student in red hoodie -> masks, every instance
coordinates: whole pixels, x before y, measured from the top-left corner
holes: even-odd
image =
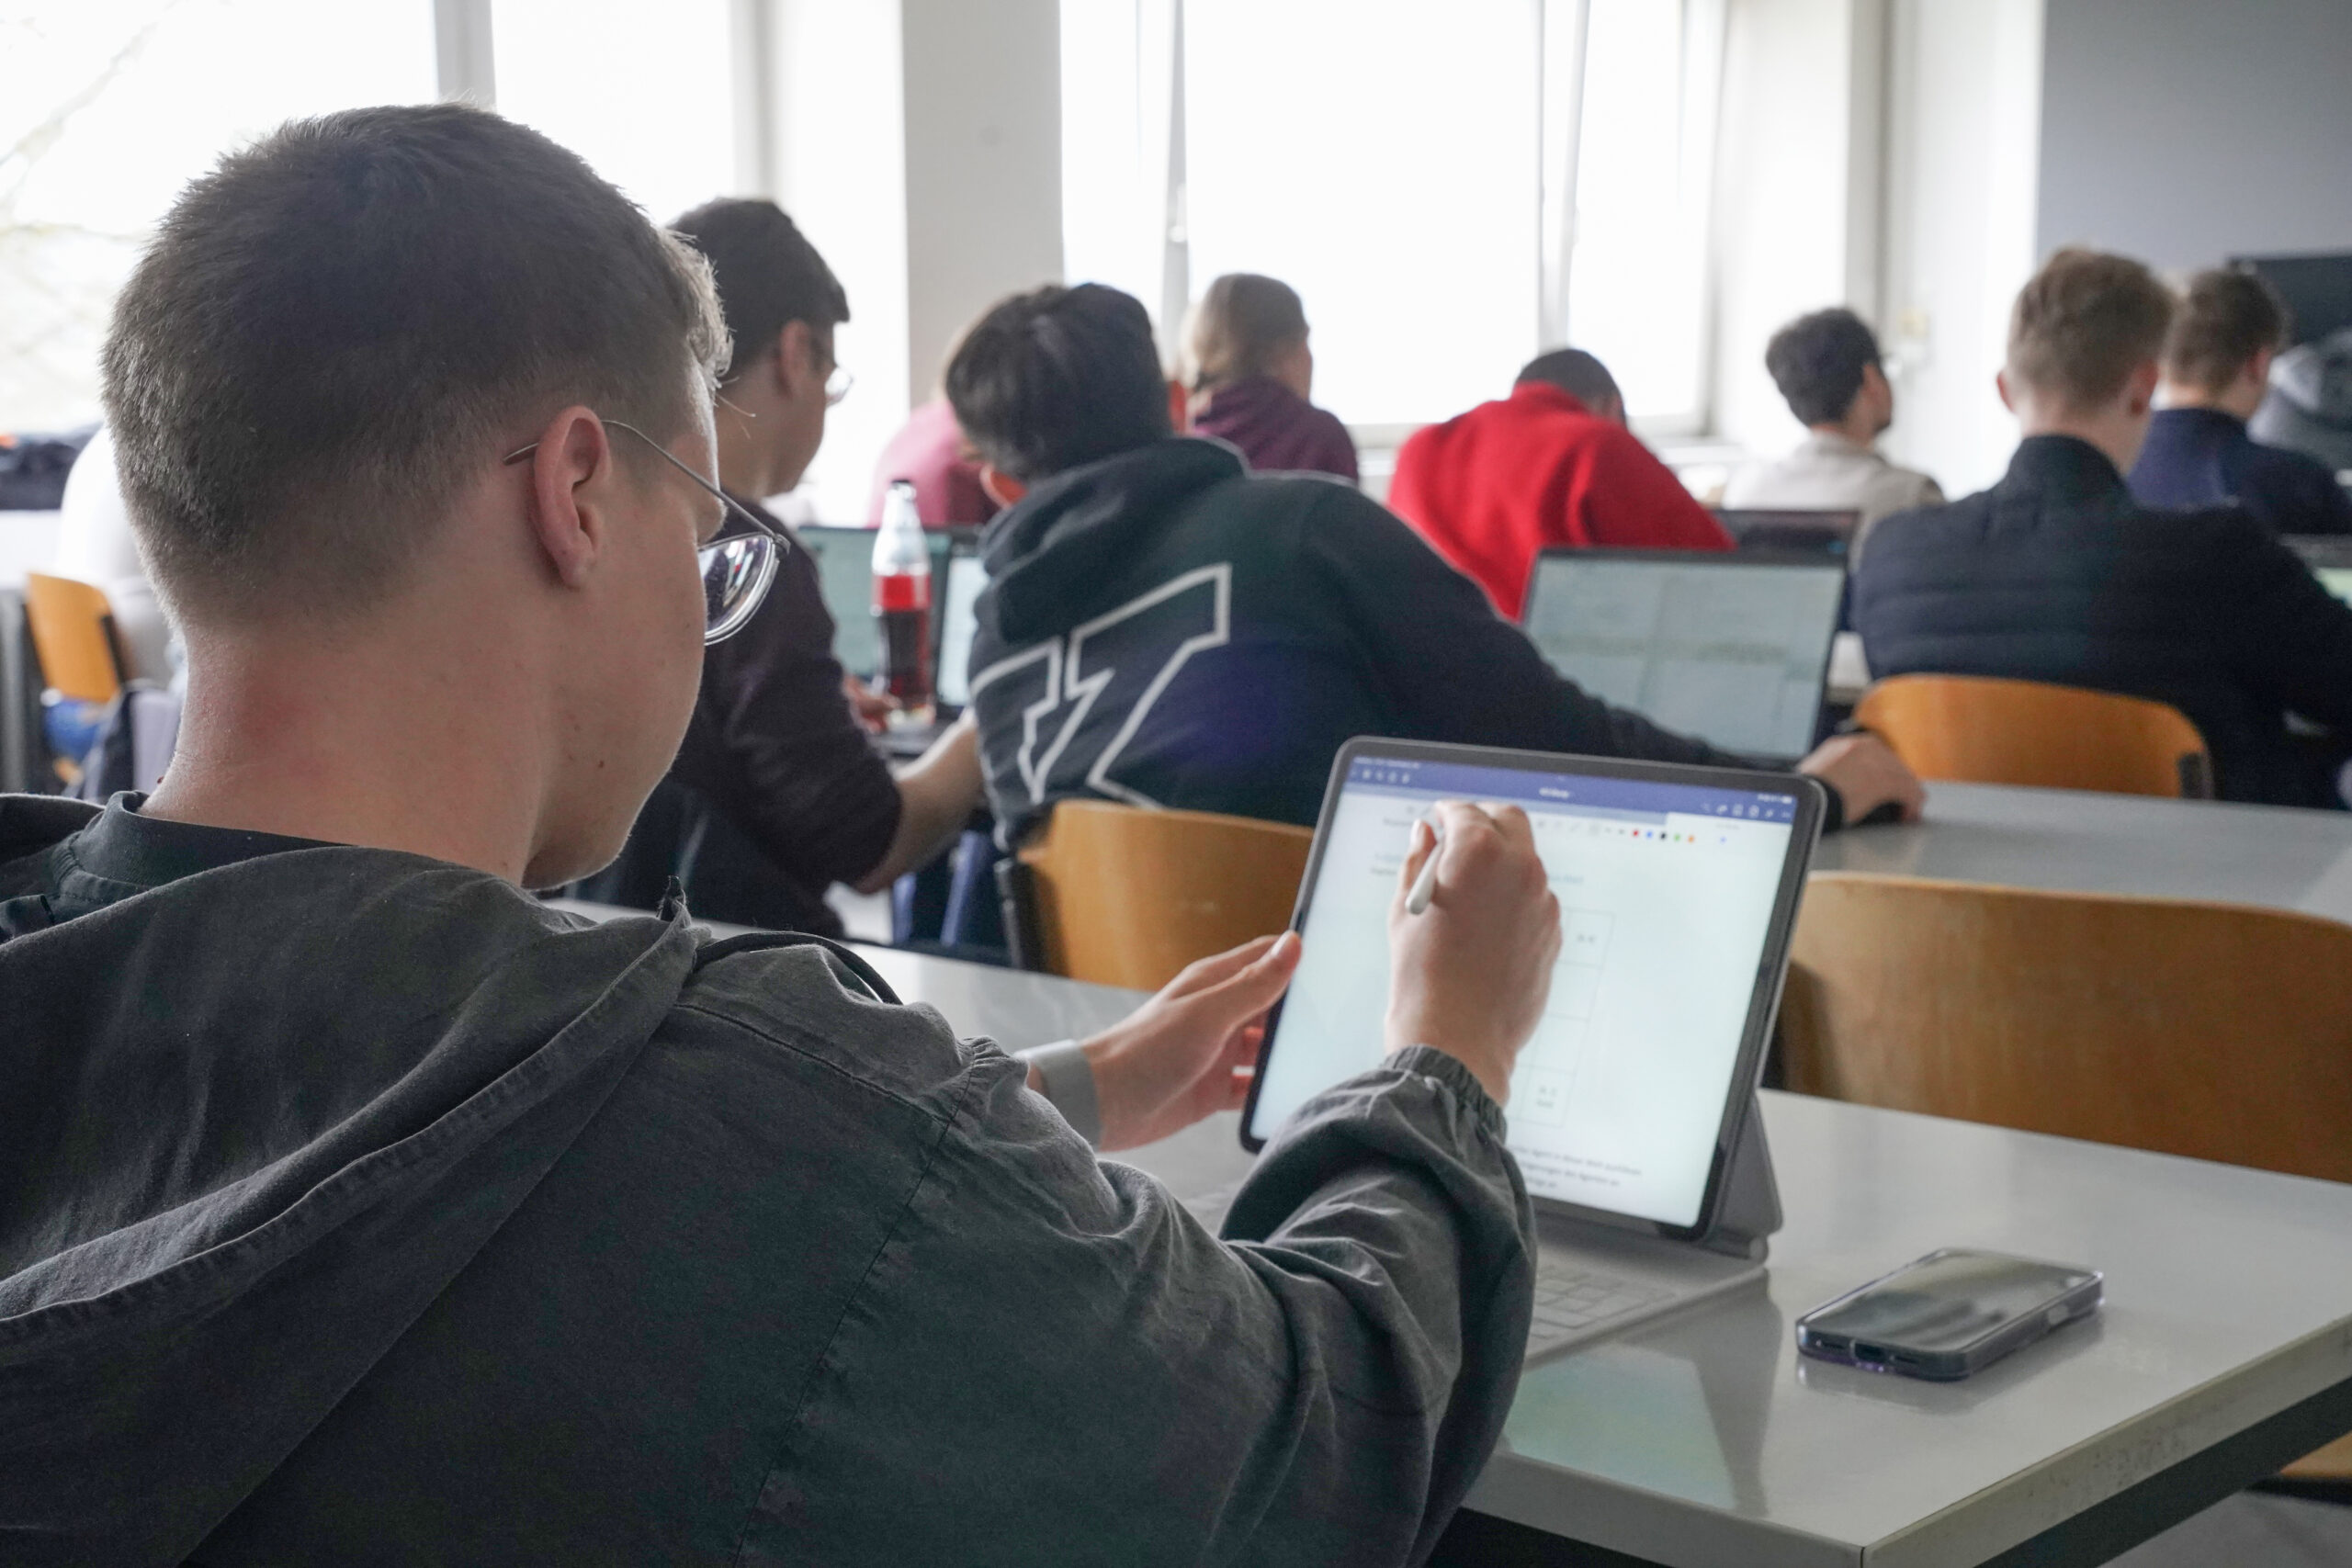
[[[1720,550],[1732,548],[1731,539],[1674,475],[1626,427],[1622,395],[1605,366],[1587,352],[1566,348],[1539,356],[1521,370],[1510,395],[1413,434],[1399,451],[1388,497],[1389,507],[1411,523],[1449,562],[1481,584],[1502,615],[1519,618],[1535,556],[1545,547],[1594,546]]]

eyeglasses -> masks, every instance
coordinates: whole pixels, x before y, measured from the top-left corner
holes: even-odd
[[[640,429],[619,420],[603,419],[605,425],[628,432],[706,492],[720,502],[730,521],[747,525],[752,533],[724,536],[697,549],[706,599],[706,645],[716,644],[740,630],[762,604],[774,580],[782,554],[790,547],[790,538],[719,489]],[[540,445],[535,442],[506,455],[501,462],[511,466],[528,457]]]
[[[824,388],[826,404],[829,408],[837,406],[846,399],[854,384],[854,374],[836,364],[828,375]]]

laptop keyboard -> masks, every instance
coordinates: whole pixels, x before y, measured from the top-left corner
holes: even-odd
[[[1601,1323],[1662,1301],[1673,1292],[1576,1265],[1566,1260],[1539,1254],[1535,1282],[1533,1316],[1527,1353],[1532,1359]]]

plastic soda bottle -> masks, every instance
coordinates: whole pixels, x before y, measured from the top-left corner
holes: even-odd
[[[881,637],[883,661],[881,685],[899,705],[903,722],[928,722],[933,716],[932,592],[929,547],[917,512],[915,486],[902,479],[889,486],[872,559],[873,609]]]

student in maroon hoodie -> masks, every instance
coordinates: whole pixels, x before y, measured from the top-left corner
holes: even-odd
[[[1253,471],[1317,471],[1353,482],[1359,479],[1357,450],[1340,420],[1309,402],[1314,365],[1302,303],[1296,292],[1276,279],[1251,274],[1228,274],[1215,279],[1193,311],[1188,334],[1192,433],[1226,441],[1241,451]]]
[[[1387,502],[1453,566],[1480,583],[1502,615],[1519,619],[1535,557],[1547,547],[1595,547],[1729,550],[1730,537],[1667,467],[1627,429],[1622,395],[1605,366],[1588,352],[1567,349],[1544,355],[1521,370],[1511,394],[1413,434],[1399,452]]]

